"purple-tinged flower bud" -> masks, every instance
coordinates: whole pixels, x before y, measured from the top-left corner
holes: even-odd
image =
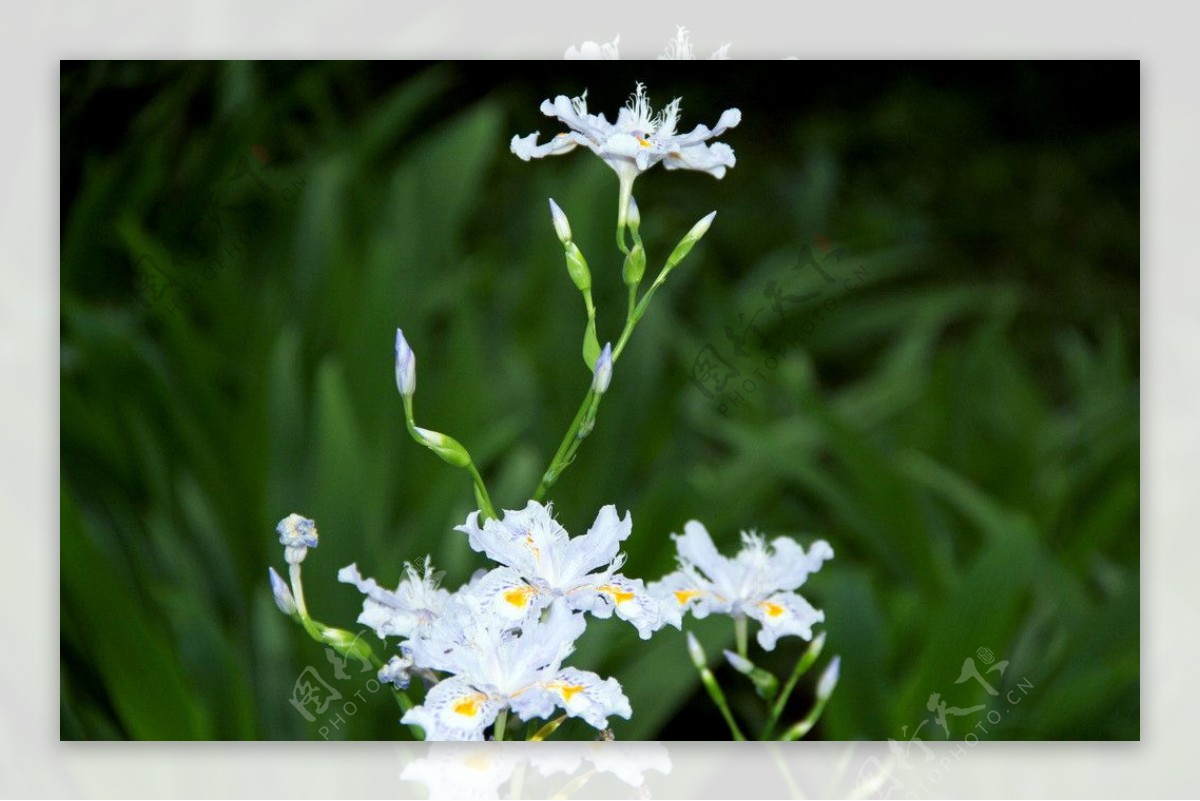
[[[594,373],[592,388],[596,394],[601,395],[605,393],[611,383],[612,373],[612,352],[611,343],[606,343],[596,362]]]
[[[415,392],[416,379],[415,372],[415,355],[404,336],[402,330],[398,328],[396,332],[395,353],[395,371],[397,387],[402,396],[411,397]]]
[[[291,616],[296,614],[297,609],[293,595],[288,585],[273,567],[269,567],[269,573],[270,581],[275,602],[279,609],[286,615]]]

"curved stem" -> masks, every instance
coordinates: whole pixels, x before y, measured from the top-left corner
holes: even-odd
[[[822,652],[825,639],[823,632],[813,642],[797,662],[788,680],[776,698],[763,731],[763,739],[769,738],[783,712],[787,702],[801,677],[816,661]]]
[[[742,741],[746,739],[736,722],[724,694],[710,669],[706,666],[698,666],[702,682],[710,696],[719,709],[735,740]]]
[[[467,469],[471,476],[475,487],[477,498],[480,502],[485,519],[499,519],[493,506],[485,484],[473,461],[467,464]]]
[[[579,430],[595,396],[594,391],[589,387],[580,407],[549,466],[545,471],[532,499],[540,501],[566,465],[566,461],[577,438]]]

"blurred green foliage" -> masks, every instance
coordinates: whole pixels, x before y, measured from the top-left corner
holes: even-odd
[[[418,355],[417,422],[462,440],[481,467],[498,506],[524,504],[590,381],[578,355],[585,317],[550,224],[546,197],[561,203],[594,270],[601,341],[618,335],[625,298],[613,239],[616,181],[610,169],[586,152],[524,165],[507,152],[511,135],[558,129],[536,111],[541,98],[590,88],[591,107],[612,115],[640,77],[657,103],[682,94],[685,130],[739,104],[746,120],[727,136],[739,163],[724,180],[657,169],[637,181],[651,274],[694,220],[717,208],[715,226],[666,285],[618,366],[594,432],[550,496],[569,531],[581,532],[605,502],[634,513],[626,573],[655,579],[674,565],[669,534],[696,517],[731,551],[741,528],[832,542],[837,556],[803,591],[827,616],[828,652],[842,655],[842,680],[814,737],[907,739],[926,718],[930,692],[959,707],[988,703],[1005,714],[987,738],[1139,738],[1138,119],[1136,65],[722,65],[461,65],[64,63],[62,74],[61,503],[61,736],[65,739],[407,738],[387,693],[371,696],[361,673],[339,681],[321,649],[273,607],[265,567],[283,565],[273,524],[292,510],[317,519],[323,539],[304,565],[309,606],[320,619],[352,629],[361,597],[334,577],[350,561],[387,584],[428,551],[454,587],[484,563],[452,529],[473,505],[469,480],[407,440],[392,371],[393,330],[401,324]],[[573,662],[622,681],[636,714],[613,728],[620,739],[725,737],[674,629],[643,644],[629,625],[592,624]],[[357,704],[353,716],[308,722],[289,703],[297,676],[310,664]],[[984,646],[1009,663],[994,699],[975,683],[956,684],[963,662]],[[743,373],[713,399],[696,384],[697,356],[707,346]],[[739,715],[757,714],[750,683],[719,666]],[[733,640],[728,620],[693,624],[712,655]],[[785,640],[759,662],[783,674],[800,654],[799,640]],[[743,356],[725,336],[755,323]],[[1002,694],[1024,680],[1033,687],[1018,706]],[[825,269],[794,268],[806,245]],[[961,738],[979,718],[950,719],[952,737]],[[773,309],[773,291],[813,297]],[[796,718],[808,706],[815,674],[794,701]]]

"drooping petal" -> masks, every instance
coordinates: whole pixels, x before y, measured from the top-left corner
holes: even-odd
[[[523,137],[514,135],[510,143],[510,151],[524,161],[567,153],[580,144],[585,144],[581,135],[570,132],[563,132],[556,135],[543,144],[538,144],[539,133],[535,132]]]
[[[459,743],[434,743],[422,749],[423,757],[406,761],[398,777],[403,781],[423,784],[427,790],[424,797],[432,799],[496,799],[501,797],[500,789],[511,777],[516,767],[522,760],[513,749],[498,748],[489,744]]]
[[[642,639],[647,639],[664,624],[659,601],[647,591],[641,579],[630,579],[615,573],[600,581],[580,586],[566,597],[573,608],[589,612],[596,617],[604,619],[614,615],[634,625]]]
[[[586,92],[578,98],[569,98],[564,95],[557,95],[553,102],[545,99],[539,108],[546,116],[555,117],[574,131],[595,142],[601,142],[610,133],[613,126],[606,121],[602,115],[592,115],[587,113]]]
[[[824,621],[825,617],[823,611],[817,610],[802,597],[795,593],[785,592],[775,594],[755,604],[747,606],[746,614],[762,624],[757,636],[758,641],[763,648],[768,651],[774,650],[777,638],[794,634],[806,640],[812,639],[812,625]]]
[[[739,109],[731,108],[722,113],[715,128],[711,129],[702,124],[695,127],[690,133],[673,136],[673,141],[680,146],[694,145],[720,135],[730,128],[736,127],[741,122],[741,113]]]
[[[724,143],[718,142],[711,145],[701,143],[682,146],[666,154],[663,163],[667,170],[686,169],[706,172],[716,178],[722,179],[727,169],[735,166],[736,159],[732,148]]]
[[[631,787],[640,788],[646,784],[646,773],[652,769],[665,776],[671,773],[672,763],[669,753],[663,743],[651,742],[618,742],[604,743],[604,747],[591,749],[588,757],[598,772],[611,774]]]
[[[683,614],[690,610],[696,618],[703,619],[711,613],[725,613],[729,611],[730,605],[729,600],[717,594],[710,583],[692,571],[680,570],[666,575],[659,581],[651,583],[647,588],[648,592],[659,601],[664,624],[680,629]]]
[[[553,603],[544,619],[523,627],[519,637],[506,644],[511,650],[507,661],[512,675],[508,678],[514,683],[523,686],[537,676],[558,671],[562,663],[573,651],[575,643],[586,629],[586,621],[583,615],[573,612],[561,598]],[[527,680],[513,679],[515,675],[531,677]],[[505,688],[515,691],[515,686]]]
[[[603,679],[593,673],[572,668],[563,668],[551,679],[529,688],[512,700],[512,709],[524,720],[550,717],[554,708],[562,708],[570,717],[579,717],[598,730],[608,728],[608,716],[617,715],[627,719],[631,717],[632,711],[628,700],[615,678]]]
[[[453,741],[482,740],[484,729],[491,725],[504,705],[502,701],[482,692],[460,677],[451,677],[440,682],[431,688],[422,704],[411,709],[402,717],[401,723],[418,725],[424,730],[426,741]]]
[[[381,639],[390,636],[410,637],[418,627],[428,624],[436,617],[449,595],[446,591],[430,586],[411,566],[407,567],[408,575],[400,583],[396,591],[391,591],[382,587],[373,579],[364,579],[354,563],[341,569],[338,574],[339,582],[352,584],[367,596],[358,622],[371,627]]]
[[[482,615],[494,615],[511,623],[518,623],[548,605],[551,599],[548,594],[543,592],[522,577],[519,571],[508,567],[500,567],[489,572],[470,588],[470,592],[463,597],[474,605]]]

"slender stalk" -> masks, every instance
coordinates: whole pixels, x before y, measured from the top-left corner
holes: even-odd
[[[523,759],[519,760],[514,770],[513,777],[510,784],[510,792],[509,797],[512,799],[520,799],[521,797],[528,760]]]
[[[766,747],[777,767],[780,771],[789,790],[792,798],[799,799],[805,797],[804,794],[797,785],[793,776],[785,760],[781,757],[778,746],[771,744]]]
[[[467,453],[469,461],[462,468],[467,470],[472,480],[477,500],[480,504],[485,519],[494,518],[498,519],[485,483],[475,464]],[[403,399],[406,428],[413,440],[427,449],[429,445],[417,430],[414,417],[412,395],[404,395]]]
[[[297,611],[302,621],[307,621],[309,617],[306,605],[303,589],[301,575],[301,566],[298,564],[293,564],[289,566],[289,575],[291,587],[296,605]]]
[[[616,232],[616,239],[619,250],[624,254],[628,255],[629,249],[625,241],[625,232],[627,225],[629,203],[632,193],[633,178],[621,177],[620,182],[618,220]]]
[[[825,639],[825,635],[823,631],[813,642],[796,664],[791,675],[773,704],[763,731],[762,739],[768,739],[782,714],[787,703],[799,680],[817,660],[822,652]]]
[[[748,659],[748,621],[745,615],[738,615],[734,617],[735,628],[735,632],[738,654],[744,659]]]
[[[827,699],[818,699],[815,705],[805,718],[787,730],[780,738],[783,741],[793,741],[799,739],[804,736],[809,732],[819,719],[827,703]]]
[[[503,741],[508,712],[507,707],[500,711],[497,717],[494,729],[494,740],[498,742]]]
[[[485,521],[490,518],[495,519],[499,518],[493,506],[485,484],[478,470],[472,460],[466,467],[471,476],[476,490],[477,498],[481,503]]]
[[[724,694],[711,671],[707,666],[697,666],[702,682],[712,699],[719,709],[735,740],[742,741],[746,739],[736,722]]]
[[[573,421],[567,431],[547,470],[543,474],[542,478],[533,496],[534,500],[540,501],[566,465],[566,460],[576,440],[581,425],[595,397],[595,393],[589,388]]]
[[[540,501],[555,482],[561,472],[572,460],[581,440],[590,432],[590,425],[581,433],[580,428],[586,420],[590,423],[595,414],[600,400],[589,390],[550,465],[544,473],[532,499]],[[649,290],[639,299],[640,282],[629,287],[627,316],[625,324],[612,353],[612,360],[615,365],[623,352],[638,322],[648,309],[649,302],[654,293],[665,281],[674,264],[669,262],[659,273]],[[621,181],[616,239],[619,250],[628,257],[630,251],[625,235],[628,228],[636,246],[642,242],[639,232],[628,225],[628,211],[632,187],[632,179],[623,179]],[[594,325],[595,311],[590,291],[585,291],[584,296],[590,324]]]

